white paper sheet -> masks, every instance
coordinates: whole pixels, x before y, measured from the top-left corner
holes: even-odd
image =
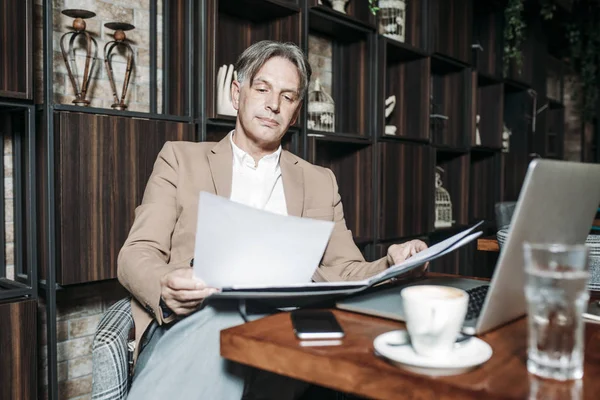
[[[208,286],[218,288],[235,286],[262,287],[305,284],[309,283],[322,257],[334,227],[334,222],[280,215],[246,206],[206,192],[200,192],[194,262],[194,275],[205,282]]]

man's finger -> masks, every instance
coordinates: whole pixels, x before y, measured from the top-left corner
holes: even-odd
[[[169,297],[170,297],[180,302],[185,302],[201,300],[207,297],[213,293],[212,289],[203,289],[199,290],[170,290]]]
[[[205,285],[202,281],[195,279],[186,277],[176,276],[171,275],[167,279],[167,286],[172,289],[177,290],[197,290],[204,289]]]

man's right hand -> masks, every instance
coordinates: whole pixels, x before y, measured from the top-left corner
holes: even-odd
[[[188,267],[178,269],[174,270],[164,275],[160,281],[161,287],[161,296],[167,307],[179,316],[185,316],[190,314],[195,311],[205,298],[217,291],[217,289],[207,287],[205,283],[193,276],[193,269]]]

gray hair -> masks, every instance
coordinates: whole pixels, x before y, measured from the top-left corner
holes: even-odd
[[[305,55],[299,47],[293,43],[286,43],[264,40],[253,44],[246,49],[239,57],[236,63],[235,70],[237,73],[237,80],[241,84],[249,78],[249,82],[251,83],[256,74],[265,63],[270,59],[274,57],[281,57],[286,59],[296,66],[300,80],[300,84],[298,96],[301,100],[306,93],[312,72],[311,67]]]

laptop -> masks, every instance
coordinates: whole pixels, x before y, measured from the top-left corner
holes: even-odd
[[[576,244],[585,243],[600,200],[600,164],[593,164],[542,159],[535,159],[529,165],[509,229],[508,237],[499,256],[493,276],[490,282],[458,277],[444,277],[428,278],[363,295],[346,298],[336,303],[337,308],[404,321],[402,302],[399,293],[406,286],[432,284],[456,287],[466,290],[470,295],[469,311],[463,327],[463,333],[472,335],[485,333],[526,314],[526,302],[524,292],[525,281],[523,243],[528,242]]]

